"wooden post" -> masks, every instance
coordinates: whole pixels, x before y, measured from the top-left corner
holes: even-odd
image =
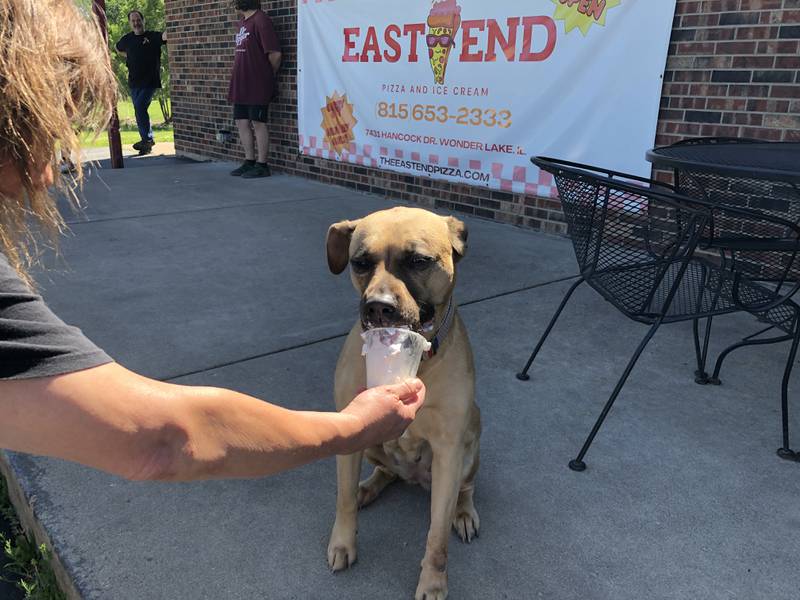
[[[112,114],[108,129],[109,145],[112,168],[124,168],[118,115],[116,105],[112,108]],[[93,11],[96,16],[103,35],[107,44],[108,38],[105,0],[93,0]]]

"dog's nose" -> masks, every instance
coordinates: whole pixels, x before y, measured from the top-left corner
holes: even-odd
[[[392,324],[396,321],[397,315],[397,308],[391,304],[384,302],[375,300],[366,303],[364,306],[364,314],[366,321],[376,326],[387,326]]]

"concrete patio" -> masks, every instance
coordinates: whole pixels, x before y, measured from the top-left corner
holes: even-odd
[[[646,327],[627,321],[590,289],[579,289],[524,383],[515,378],[576,271],[570,241],[464,216],[470,230],[470,248],[459,275],[457,297],[476,353],[478,396],[484,426],[476,502],[481,518],[481,537],[468,546],[452,536],[448,569],[451,599],[641,600],[646,599],[797,599],[800,588],[800,466],[775,457],[780,440],[779,390],[786,345],[742,349],[728,360],[720,388],[693,383],[691,327],[682,323],[662,328],[641,359],[590,452],[584,474],[567,469]],[[246,182],[227,176],[231,164],[187,162],[159,156],[122,171],[95,170],[86,185],[87,210],[70,218],[72,233],[63,243],[63,258],[38,278],[48,303],[66,321],[76,325],[126,367],[153,377],[181,383],[230,387],[293,409],[331,410],[333,370],[339,348],[356,315],[357,300],[348,277],[329,274],[323,251],[328,224],[400,203],[284,175]],[[413,597],[428,524],[428,494],[420,488],[396,484],[360,515],[358,564],[335,577],[327,570],[325,550],[335,508],[334,458],[268,479],[180,484],[132,483],[70,463],[10,453],[6,456],[38,523],[47,534],[76,594],[87,599],[401,599]],[[755,328],[752,319],[737,316],[718,319],[711,353]],[[793,402],[795,445],[800,446],[800,402]],[[797,401],[800,379],[789,389]]]

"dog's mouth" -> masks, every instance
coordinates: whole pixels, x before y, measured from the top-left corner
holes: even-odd
[[[402,329],[407,329],[423,335],[432,331],[434,327],[435,311],[434,307],[426,303],[419,304],[419,317],[412,319],[400,317],[396,319],[375,321],[371,319],[362,311],[361,318],[362,329],[365,331],[376,328],[390,327]]]
[[[400,329],[407,329],[422,334],[425,329],[425,324],[417,322],[390,322],[392,323],[385,322],[377,323],[362,317],[361,321],[362,329],[365,331],[372,329],[390,327]]]

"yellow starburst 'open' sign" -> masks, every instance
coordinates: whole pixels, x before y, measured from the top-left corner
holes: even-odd
[[[565,32],[569,33],[573,28],[579,28],[584,36],[586,36],[592,24],[605,25],[606,15],[608,10],[620,4],[622,0],[552,0],[557,6],[554,16],[555,20],[565,20]]]

